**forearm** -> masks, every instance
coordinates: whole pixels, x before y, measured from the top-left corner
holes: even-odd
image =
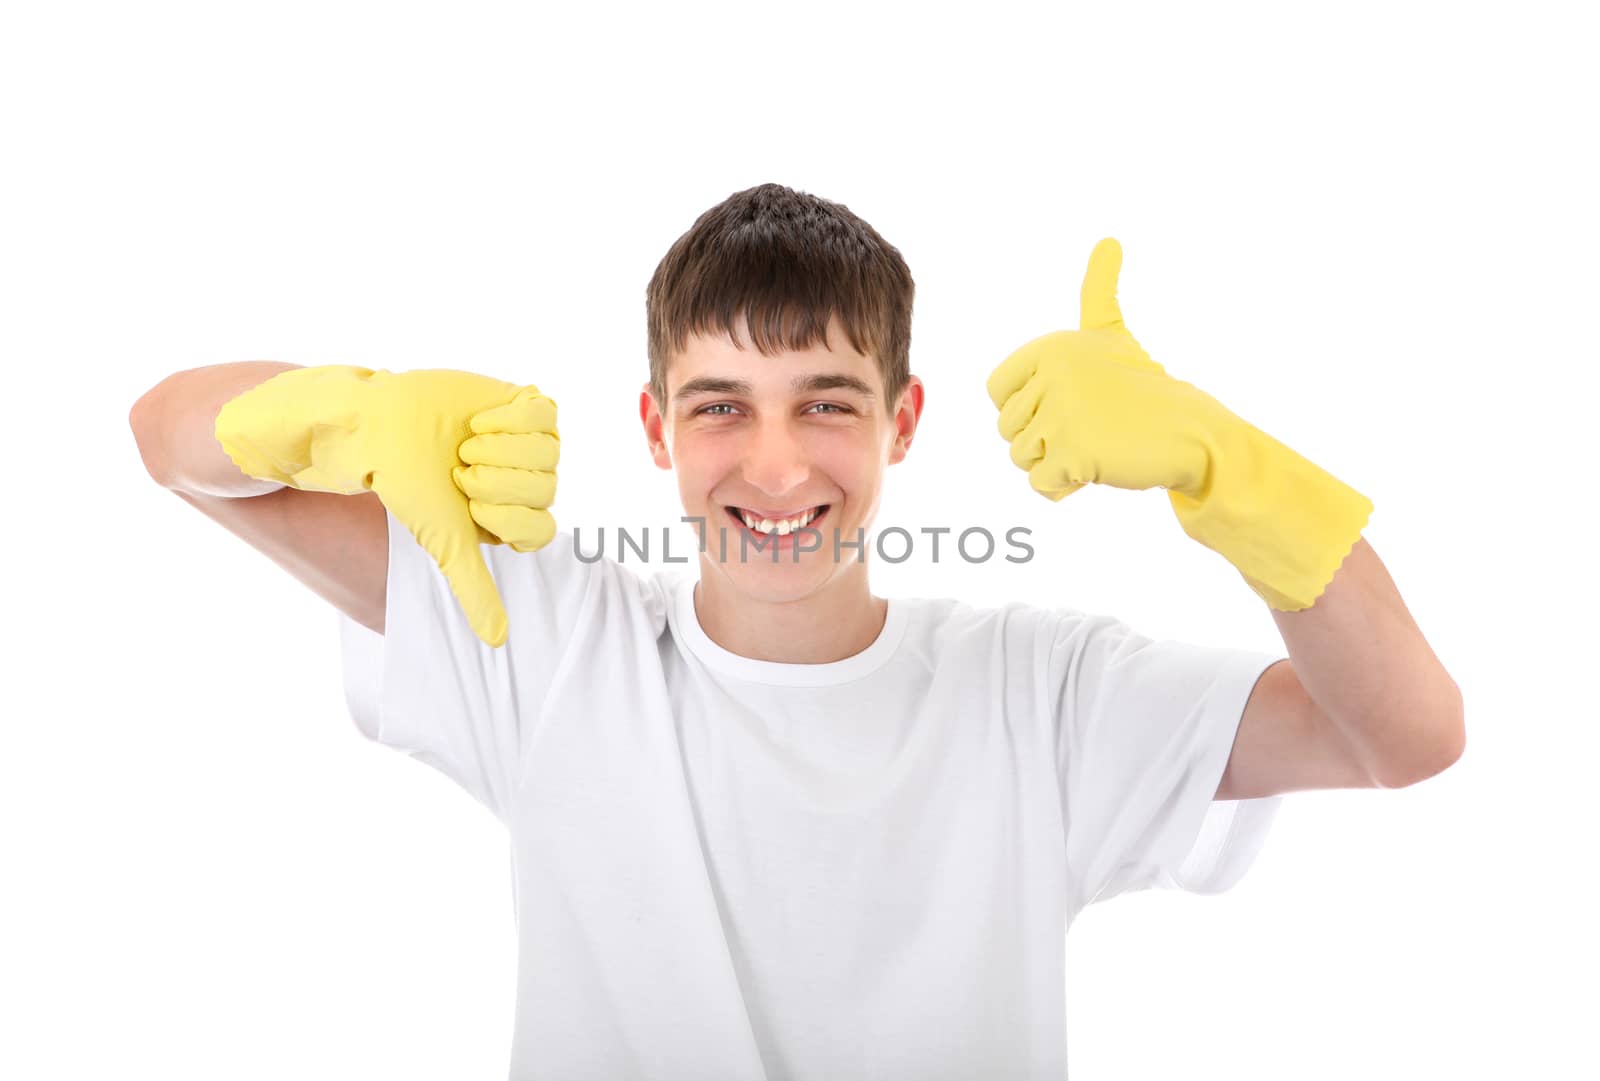
[[[216,416],[227,402],[278,373],[302,366],[275,361],[250,361],[208,366],[177,372],[158,383],[135,403],[128,417],[144,463],[152,478],[165,487],[198,494],[222,497],[245,497],[265,494],[284,487],[281,483],[249,477],[238,468],[215,439]]]
[[[1362,536],[1313,606],[1295,612],[1268,608],[1278,626],[1296,672],[1307,694],[1343,733],[1374,779],[1386,787],[1402,786],[1437,773],[1459,757],[1465,740],[1460,689],[1439,661],[1410,614],[1377,554]]]

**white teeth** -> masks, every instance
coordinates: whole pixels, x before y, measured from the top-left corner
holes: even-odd
[[[777,521],[764,518],[757,518],[742,508],[738,508],[741,517],[746,525],[753,530],[765,534],[777,533],[780,537],[799,530],[811,522],[817,515],[816,507],[796,517]]]

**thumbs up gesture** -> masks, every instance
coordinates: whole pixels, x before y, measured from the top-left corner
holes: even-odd
[[[1116,239],[1106,238],[1094,247],[1081,289],[1079,330],[1049,333],[1016,349],[989,376],[986,390],[999,412],[999,432],[1010,443],[1012,463],[1028,472],[1031,488],[1056,501],[1093,482],[1136,491],[1156,487],[1193,493],[1206,481],[1207,453],[1198,428],[1226,411],[1219,403],[1190,384],[1173,379],[1150,358],[1124,325],[1116,294],[1123,253]]]
[[[351,494],[370,489],[438,565],[476,635],[489,646],[502,646],[509,632],[506,611],[479,545],[509,543],[516,551],[532,551],[552,541],[556,527],[548,508],[554,498],[559,443],[554,403],[532,386],[521,387],[475,373],[442,369],[394,373],[342,364],[285,370],[223,405],[214,427],[217,440],[243,473],[303,490]]]
[[[1313,605],[1359,538],[1374,506],[1366,497],[1237,416],[1195,386],[1173,378],[1142,349],[1125,326],[1116,295],[1122,255],[1118,241],[1106,237],[1092,251],[1080,294],[1080,329],[1049,333],[1014,350],[989,376],[986,389],[999,412],[999,433],[1010,443],[1012,463],[1027,471],[1031,488],[1056,502],[1092,482],[1132,490],[1163,487],[1186,534],[1230,560],[1254,591],[1275,610],[1296,611]]]

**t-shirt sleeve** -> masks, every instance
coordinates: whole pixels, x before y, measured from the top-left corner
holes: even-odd
[[[1225,770],[1243,711],[1258,678],[1282,655],[1150,638],[1111,616],[1059,610],[1047,626],[1046,690],[1055,703],[1055,736],[1073,911],[1121,893],[1154,887],[1212,894],[1226,890],[1241,878],[1262,846],[1282,797],[1219,802],[1213,798]]]
[[[479,546],[507,611],[508,637],[500,648],[489,647],[475,635],[440,568],[387,510],[388,538],[385,633],[379,634],[339,612],[344,690],[347,706],[358,729],[368,738],[409,755],[449,776],[504,822],[519,782],[523,748],[548,690],[566,659],[572,633],[588,597],[596,566],[577,558],[571,534],[559,530],[549,546],[523,554],[504,544]]]

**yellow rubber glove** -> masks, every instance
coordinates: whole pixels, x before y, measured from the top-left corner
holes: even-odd
[[[531,385],[522,387],[485,376],[454,370],[422,370],[398,373],[338,364],[283,371],[226,403],[217,416],[214,436],[243,473],[303,490],[350,494],[371,490],[439,566],[474,632],[489,646],[502,646],[508,634],[507,615],[478,545],[508,543],[517,551],[531,551],[550,543],[556,528],[548,508],[554,499],[559,448],[555,404]]]
[[[998,431],[1010,442],[1012,462],[1028,472],[1032,488],[1056,501],[1092,482],[1134,490],[1163,487],[1186,534],[1227,558],[1273,610],[1296,611],[1313,605],[1361,535],[1374,507],[1369,499],[1241,419],[1194,385],[1172,378],[1148,356],[1125,327],[1116,295],[1122,256],[1117,240],[1106,238],[1092,252],[1080,295],[1080,330],[1053,332],[1023,345],[996,367],[986,383],[989,396],[1000,412]]]

